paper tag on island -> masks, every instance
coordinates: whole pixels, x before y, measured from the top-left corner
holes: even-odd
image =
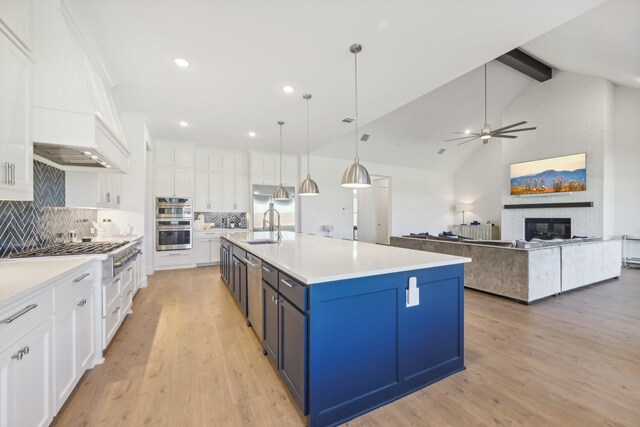
[[[417,286],[417,277],[409,277],[409,286],[406,292],[406,307],[410,307],[419,305],[419,290]]]

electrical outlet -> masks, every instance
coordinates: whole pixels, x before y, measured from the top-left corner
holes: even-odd
[[[419,289],[417,286],[417,277],[409,277],[409,285],[406,291],[406,307],[411,307],[419,305]]]

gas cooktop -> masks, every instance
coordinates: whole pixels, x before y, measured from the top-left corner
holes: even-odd
[[[52,256],[86,255],[97,254],[105,254],[128,244],[128,241],[124,241],[120,242],[95,242],[67,243],[61,244],[24,252],[11,254],[9,258],[41,257]]]

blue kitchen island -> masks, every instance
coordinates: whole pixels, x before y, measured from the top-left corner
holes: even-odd
[[[263,240],[276,240],[268,233],[229,233],[221,243],[221,273],[245,316],[257,302],[248,300],[254,295],[259,295],[260,323],[258,335],[268,357],[310,426],[331,426],[340,424],[464,369],[463,298],[464,275],[463,264],[472,261],[467,258],[329,238],[289,233],[278,243],[254,243]],[[246,276],[246,262],[253,266],[255,260],[262,260],[261,293],[252,292]]]

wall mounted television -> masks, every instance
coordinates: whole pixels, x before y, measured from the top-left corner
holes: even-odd
[[[586,191],[586,153],[571,155],[513,164],[510,167],[510,195],[523,195],[544,194],[568,192]]]

